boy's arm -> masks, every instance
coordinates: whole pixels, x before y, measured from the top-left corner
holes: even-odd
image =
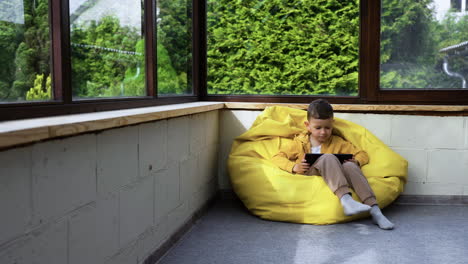
[[[354,153],[353,152],[354,159],[356,159],[361,167],[369,163],[369,157],[367,153],[363,150],[358,150],[358,152]]]
[[[369,157],[368,155],[365,151],[354,146],[351,142],[345,141],[345,145],[343,149],[343,152],[353,154],[353,158],[359,162],[359,164],[361,167],[365,165],[369,162]]]
[[[291,173],[293,173],[293,168],[296,164],[295,161],[298,157],[297,142],[290,140],[280,139],[280,148],[278,153],[274,155],[271,159],[273,163],[274,163],[280,168]]]

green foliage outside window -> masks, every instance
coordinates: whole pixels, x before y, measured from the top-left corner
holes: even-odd
[[[43,86],[44,80],[44,76],[42,73],[41,75],[37,75],[35,80],[34,83],[34,87],[31,88],[26,94],[26,100],[30,101],[35,100],[50,100],[52,95],[51,88],[51,80],[50,76],[47,76],[46,80],[46,84],[45,85],[46,89],[44,92]]]
[[[305,1],[301,0],[275,1],[250,0],[246,1],[228,0],[210,0],[208,4],[208,93],[213,94],[284,94],[303,95],[307,94],[356,95],[358,86],[359,8],[358,1]],[[450,12],[443,21],[437,21],[431,5],[434,0],[383,0],[381,20],[381,76],[380,83],[382,88],[460,88],[460,80],[449,76],[442,71],[442,62],[444,55],[439,50],[468,40],[468,16],[457,18]],[[468,75],[467,58],[461,56],[450,59],[450,69],[465,76]]]
[[[24,25],[0,20],[0,101],[19,101],[26,100],[26,92],[34,86],[37,75],[50,76],[50,47],[49,30],[48,7],[48,0],[24,0]],[[47,91],[45,79],[40,85],[43,92]],[[4,10],[0,10],[0,12],[7,12]]]
[[[74,97],[105,97],[128,96],[141,96],[146,95],[146,87],[144,49],[144,42],[137,29],[126,26],[121,26],[118,18],[112,16],[102,17],[99,21],[91,21],[86,25],[72,25],[72,69],[73,73],[72,84]],[[159,3],[160,11],[158,27],[157,56],[158,94],[183,94],[191,92],[191,27],[191,19],[187,19],[188,2],[187,0],[176,0],[174,1],[163,1]],[[132,54],[125,53],[131,51]]]
[[[192,37],[192,7],[191,0],[159,0],[158,5],[159,11],[157,29],[157,38],[158,44],[157,48],[158,70],[158,90],[160,94],[188,94],[192,93]]]
[[[210,0],[208,4],[208,52],[208,93],[213,94],[289,94],[300,95],[317,94],[340,95],[356,95],[358,86],[358,71],[359,15],[358,1],[320,0],[313,1],[291,0],[287,1],[279,0],[264,1],[252,0],[243,1],[233,0]]]
[[[158,43],[157,48],[157,60],[158,86],[158,90],[160,94],[182,94],[186,92],[186,87],[187,80],[183,78],[179,78],[176,70],[172,66],[171,58],[167,49],[160,43]]]
[[[209,94],[254,94],[303,95],[312,94],[335,95],[356,95],[358,86],[359,8],[358,0],[346,1],[330,0],[269,0],[208,0],[207,26],[208,90]],[[468,40],[468,16],[457,17],[449,12],[443,21],[437,21],[430,7],[432,0],[383,0],[381,31],[381,88],[460,88],[460,80],[449,77],[441,71],[444,55],[439,50]],[[146,94],[144,43],[139,29],[122,26],[116,17],[108,16],[84,25],[72,25],[71,31],[73,96],[80,97],[142,96]],[[24,0],[24,25],[0,20],[0,101],[45,100],[52,98],[50,83],[50,40],[48,10],[48,0]],[[159,94],[182,94],[191,92],[191,8],[189,0],[159,1],[157,56],[158,88]],[[450,58],[450,69],[467,77],[468,71],[466,56]]]
[[[97,21],[90,21],[88,25],[73,25],[71,31],[72,55],[72,81],[73,95],[76,97],[89,97],[94,98],[99,97],[132,96],[146,95],[145,84],[144,43],[136,29],[125,26],[121,26],[118,18],[113,16],[106,16]]]
[[[434,12],[430,7],[432,0],[384,0],[382,6],[381,39],[381,72],[380,87],[385,88],[461,88],[461,83],[459,79],[450,77],[442,71],[443,56],[447,55],[438,51],[444,48],[468,41],[468,15],[457,18],[451,13],[447,13],[443,21],[437,21]],[[451,70],[468,76],[468,61],[466,56],[460,56],[450,59],[450,66]]]
[[[138,29],[122,26],[117,18],[113,16],[101,17],[98,21],[90,21],[85,25],[71,24],[72,88],[74,97],[85,98],[130,96],[139,96],[146,95],[145,44]],[[50,74],[50,41],[48,11],[48,0],[24,0],[24,25],[0,20],[0,89],[0,101],[43,100],[51,99]],[[191,52],[190,39],[185,36],[182,40],[182,46],[174,46],[180,36],[172,34],[181,28],[191,24],[191,20],[179,23],[177,28],[174,16],[182,15],[179,13],[169,12],[164,13],[164,21],[172,22],[166,25],[165,41],[158,41],[158,71],[159,93],[168,94],[179,94],[187,92],[189,79],[186,70],[191,68]],[[186,2],[178,0],[182,10],[187,10]],[[177,57],[173,54],[179,51],[182,56]],[[171,1],[168,8],[176,8]],[[184,35],[192,28],[185,28]],[[173,48],[170,53],[165,47]],[[183,18],[187,19],[187,13]]]

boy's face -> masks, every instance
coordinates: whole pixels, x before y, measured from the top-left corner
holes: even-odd
[[[334,122],[333,118],[325,119],[320,119],[310,118],[309,120],[304,122],[308,130],[313,138],[320,143],[323,143],[327,141],[330,137],[332,133],[333,126],[333,122]]]

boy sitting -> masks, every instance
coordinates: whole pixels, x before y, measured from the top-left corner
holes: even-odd
[[[332,135],[333,123],[333,108],[325,99],[319,99],[314,101],[309,105],[307,113],[307,121],[304,123],[308,131],[298,135],[297,134],[292,143],[282,145],[279,152],[271,158],[281,169],[293,173],[308,175],[321,175],[334,194],[339,198],[346,215],[352,215],[364,212],[370,211],[373,222],[381,228],[386,230],[393,229],[394,225],[383,215],[378,205],[374,194],[360,168],[368,163],[369,158],[366,152],[357,148],[349,142],[338,136]],[[305,158],[305,153],[328,153],[321,156],[312,164],[308,164]],[[343,164],[332,154],[353,154],[353,158],[345,161]],[[356,202],[350,194],[350,186],[354,190],[363,203]]]

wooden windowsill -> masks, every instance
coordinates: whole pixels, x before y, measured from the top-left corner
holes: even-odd
[[[71,115],[31,119],[0,122],[0,149],[4,149],[49,139],[70,136],[130,125],[193,114],[221,109],[254,110],[262,110],[267,107],[278,105],[291,107],[299,109],[307,109],[308,104],[261,103],[227,102],[201,102],[168,105],[121,110]],[[468,106],[449,106],[427,105],[367,105],[333,104],[334,110],[338,112],[351,112],[362,113],[417,114],[421,113],[435,115],[468,115]]]
[[[225,104],[221,102],[196,102],[194,103],[189,103],[140,108],[112,111],[70,115],[31,119],[0,122],[0,149],[10,148],[18,145],[22,145],[53,138],[69,136],[96,131],[147,122],[187,115],[221,109]]]

